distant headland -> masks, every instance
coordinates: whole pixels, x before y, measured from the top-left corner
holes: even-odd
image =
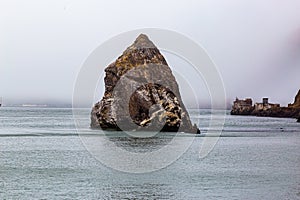
[[[274,117],[294,118],[298,118],[297,122],[300,122],[300,90],[299,90],[295,98],[294,103],[288,104],[288,107],[282,107],[278,104],[269,103],[268,98],[263,98],[261,103],[255,103],[253,106],[252,99],[250,98],[240,100],[237,97],[233,104],[231,112],[231,115],[251,115],[255,116]]]

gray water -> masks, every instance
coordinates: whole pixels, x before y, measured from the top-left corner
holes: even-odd
[[[196,138],[190,148],[174,163],[160,170],[154,172],[141,174],[133,174],[117,171],[103,165],[90,154],[85,148],[76,132],[71,109],[33,108],[8,108],[2,107],[0,111],[0,199],[300,199],[300,123],[296,123],[294,119],[266,118],[234,116],[227,115],[223,132],[215,148],[203,159],[199,159],[199,149],[207,134],[210,114],[209,110],[190,110],[190,114],[194,122],[198,120],[202,135]],[[88,125],[89,109],[82,109],[82,123]],[[85,132],[91,134],[97,133],[87,128]],[[137,145],[136,148],[144,148]]]

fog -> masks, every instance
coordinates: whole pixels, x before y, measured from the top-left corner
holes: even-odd
[[[237,97],[243,98],[251,97],[256,101],[261,101],[261,97],[270,97],[270,102],[279,103],[286,105],[293,101],[295,95],[300,88],[300,1],[296,0],[277,1],[271,0],[260,1],[256,0],[241,1],[237,0],[217,1],[213,0],[193,1],[173,1],[169,0],[137,1],[83,1],[61,0],[37,1],[29,0],[25,1],[1,0],[0,5],[0,93],[5,105],[30,103],[47,104],[71,104],[74,84],[80,68],[91,52],[105,41],[118,34],[135,29],[146,28],[160,28],[172,30],[185,35],[196,42],[204,48],[216,65],[223,79],[228,103]],[[203,93],[199,94],[199,104],[204,106],[209,104],[210,98],[204,86]],[[187,102],[190,96],[189,92],[184,90],[184,84],[179,87]],[[170,64],[174,63],[177,59],[166,53],[162,52]],[[188,102],[188,106],[193,107],[193,102]],[[200,79],[198,85],[203,85]]]

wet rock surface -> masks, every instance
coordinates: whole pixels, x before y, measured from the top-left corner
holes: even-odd
[[[193,133],[201,133],[196,125],[192,125],[189,115],[182,101],[177,83],[165,59],[155,45],[150,41],[146,35],[141,34],[130,47],[127,48],[119,58],[105,69],[106,75],[104,79],[105,85],[105,92],[102,100],[95,104],[91,113],[91,128],[99,128],[107,130],[140,131],[184,132]]]

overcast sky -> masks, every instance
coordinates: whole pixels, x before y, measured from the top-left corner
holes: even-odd
[[[0,0],[0,94],[3,98],[4,103],[21,103],[50,102],[71,103],[74,83],[81,66],[91,52],[105,41],[118,34],[135,29],[144,28],[162,28],[172,30],[185,35],[204,47],[217,66],[224,81],[227,98],[230,103],[235,97],[253,97],[255,101],[259,101],[263,97],[269,97],[271,101],[285,105],[293,100],[300,86],[300,0],[279,1],[275,0],[227,0],[222,1],[210,0],[181,1],[167,0],[154,0],[150,1],[132,0],[87,1],[69,0],[22,1],[6,0]]]

